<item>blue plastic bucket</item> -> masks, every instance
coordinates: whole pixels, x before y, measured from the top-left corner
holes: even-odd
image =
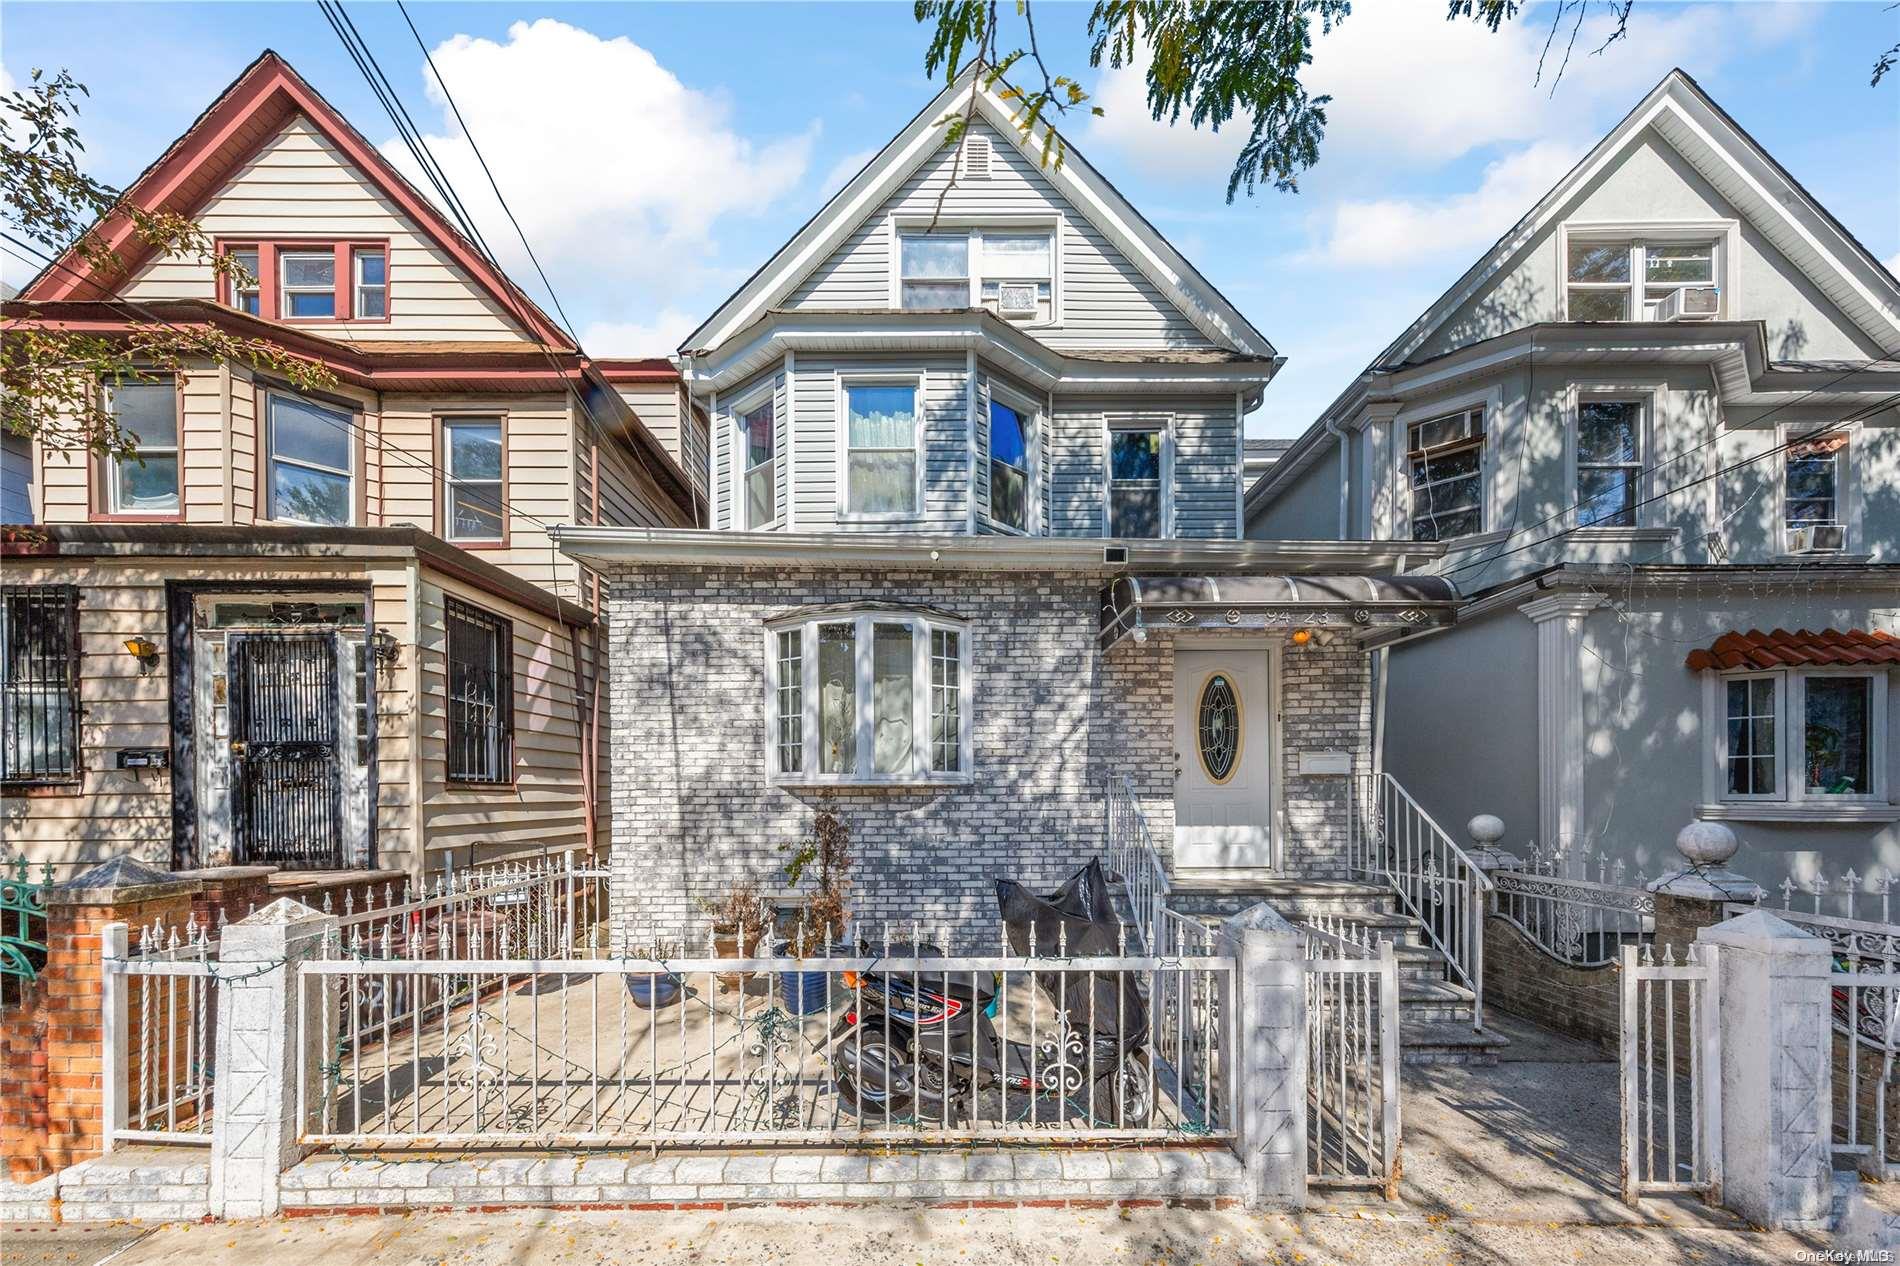
[[[679,977],[667,972],[651,973],[627,973],[624,978],[628,992],[636,1006],[645,1009],[658,1009],[671,1005],[678,1000],[682,993]]]
[[[800,1016],[822,1013],[828,1009],[827,980],[831,973],[821,970],[785,970],[778,973],[781,1005],[789,1014]],[[781,947],[781,955],[787,954],[785,948]],[[841,990],[837,997],[844,996]]]

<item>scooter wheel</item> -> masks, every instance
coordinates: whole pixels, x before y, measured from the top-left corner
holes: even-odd
[[[840,1106],[851,1115],[872,1124],[881,1122],[887,1114],[893,1123],[910,1118],[913,1107],[912,1097],[908,1094],[880,1097],[865,1093],[848,1074],[840,1073],[835,1080],[834,1089]]]
[[[1094,1085],[1092,1115],[1097,1125],[1105,1128],[1138,1129],[1147,1127],[1154,1113],[1154,1084],[1149,1055],[1145,1050],[1131,1053],[1122,1060],[1117,1068],[1099,1078]]]

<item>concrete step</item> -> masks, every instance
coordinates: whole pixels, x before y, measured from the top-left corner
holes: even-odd
[[[1400,1022],[1401,1061],[1410,1064],[1436,1064],[1495,1065],[1500,1050],[1509,1045],[1509,1040],[1497,1032],[1473,1030],[1469,1018],[1450,1020],[1420,1019],[1402,1011]]]
[[[1304,914],[1386,915],[1395,912],[1396,895],[1386,888],[1352,881],[1269,876],[1250,871],[1194,871],[1177,872],[1171,879],[1169,906],[1184,913],[1230,915],[1264,900],[1289,920]]]

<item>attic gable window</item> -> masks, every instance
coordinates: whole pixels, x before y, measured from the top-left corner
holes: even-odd
[[[265,319],[296,322],[385,321],[389,318],[389,249],[386,241],[278,240],[219,243],[219,248],[255,280],[246,284],[233,277],[221,282],[222,301],[236,309]]]
[[[1034,227],[997,226],[909,231],[899,233],[896,305],[913,311],[982,307],[1008,320],[1045,324],[1054,319],[1055,236],[1047,225]]]
[[[1716,243],[1712,240],[1656,241],[1570,237],[1566,249],[1566,319],[1577,322],[1667,321],[1712,319],[1719,315],[1720,302],[1716,276]]]
[[[969,241],[967,234],[905,234],[900,237],[901,303],[904,309],[931,309],[964,308],[970,306]]]

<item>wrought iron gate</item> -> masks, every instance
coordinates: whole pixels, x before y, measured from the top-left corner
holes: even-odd
[[[230,637],[231,745],[234,773],[233,823],[237,856],[241,862],[299,868],[328,868],[342,865],[337,640],[331,633],[257,633]]]

